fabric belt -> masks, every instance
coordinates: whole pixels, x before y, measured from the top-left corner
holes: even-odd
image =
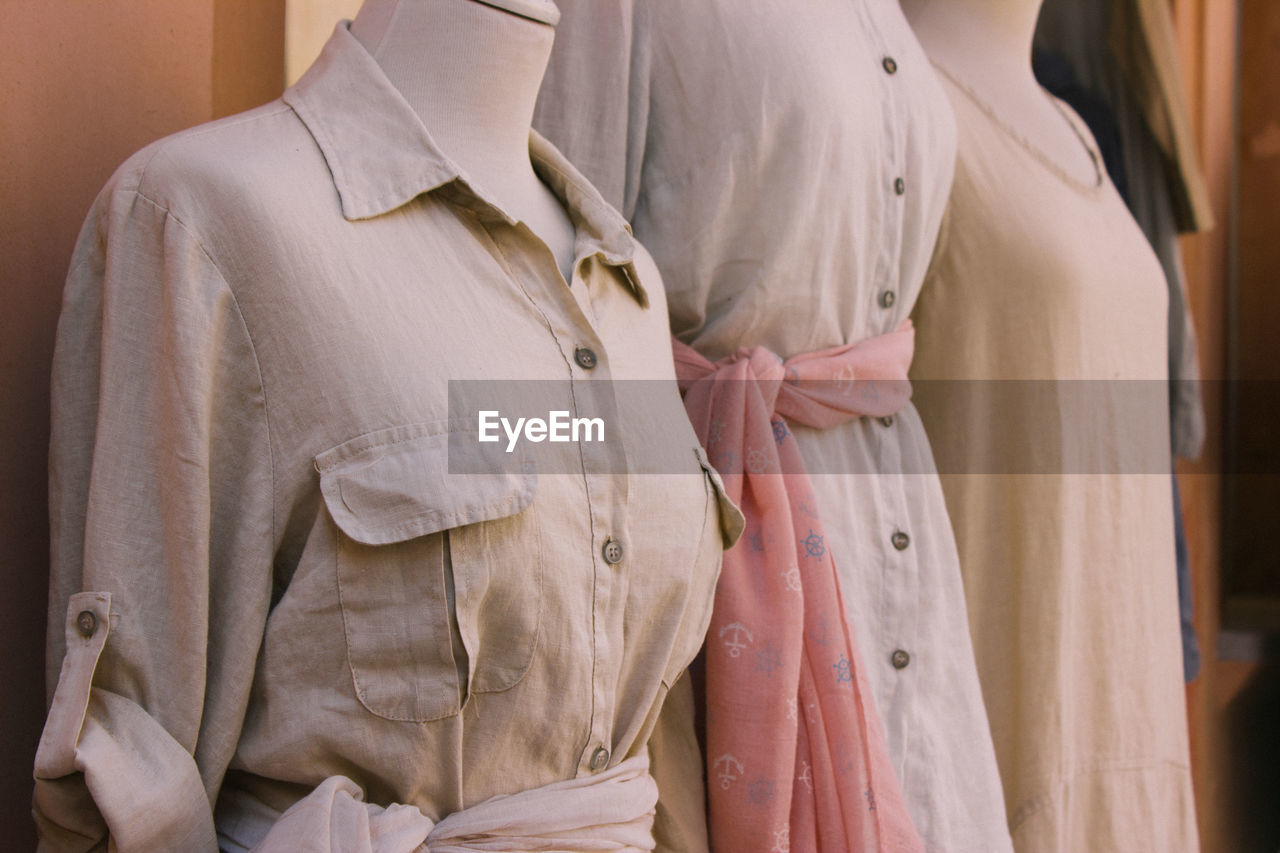
[[[909,320],[893,332],[854,344],[781,359],[763,347],[743,348],[714,364],[680,341],[673,344],[677,375],[693,427],[748,521],[744,536],[725,554],[706,645],[706,755],[712,848],[719,851],[786,850],[843,853],[854,851],[924,851],[908,815],[844,605],[810,480],[787,421],[824,429],[864,416],[888,416],[910,401],[908,372],[914,349],[914,331]]]
[[[640,853],[653,850],[652,825],[658,793],[656,784],[648,772],[647,752],[597,774],[563,781],[509,795],[500,795],[433,822],[412,805],[392,805],[386,808],[362,802],[363,791],[345,776],[332,776],[282,814],[241,790],[225,790],[219,800],[217,819],[220,847],[227,853],[427,853],[513,853],[517,851],[563,851],[569,853]]]

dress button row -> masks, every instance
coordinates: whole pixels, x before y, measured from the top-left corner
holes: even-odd
[[[878,419],[881,425],[887,428],[892,426],[894,422],[894,418],[891,414]]]
[[[893,185],[895,193],[900,196],[905,194],[906,188],[905,179],[901,177],[897,177],[894,181]]]
[[[606,563],[610,565],[615,565],[621,562],[623,555],[623,548],[620,542],[612,538],[607,538],[602,548],[602,555]]]
[[[907,533],[900,531],[895,531],[891,537],[891,543],[896,550],[903,551],[910,545],[910,538]]]
[[[597,356],[591,349],[583,347],[578,347],[575,351],[574,358],[577,364],[585,370],[592,370],[597,366],[598,362]]]
[[[899,649],[893,652],[891,658],[891,662],[894,668],[900,670],[905,668],[909,665],[911,657],[907,651]]]
[[[885,56],[882,60],[882,67],[884,68],[885,72],[891,75],[896,73],[898,66],[895,60],[889,56]]]
[[[896,295],[894,291],[890,290],[887,290],[880,293],[878,300],[880,307],[887,309],[891,308],[896,302]]]
[[[607,766],[610,756],[609,750],[601,746],[594,751],[589,762],[589,766],[592,771],[599,771],[603,769]]]

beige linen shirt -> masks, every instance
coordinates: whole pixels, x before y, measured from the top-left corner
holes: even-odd
[[[492,797],[598,773],[644,751],[665,696],[702,643],[722,548],[741,524],[689,428],[673,379],[664,291],[655,266],[616,211],[542,138],[530,138],[535,169],[563,202],[577,230],[572,282],[564,282],[547,247],[461,174],[343,24],[309,73],[276,103],[156,142],[130,159],[105,187],[84,227],[67,283],[55,362],[51,469],[53,544],[49,662],[52,707],[36,760],[35,811],[46,849],[93,849],[109,834],[115,850],[212,850],[220,790],[281,812],[330,776],[350,777],[371,804],[410,803],[433,821]],[[585,445],[573,471],[545,474],[525,467],[483,476],[449,475],[449,444],[477,426],[449,420],[447,381],[458,379],[557,379],[573,390],[636,379],[668,381],[637,406],[619,389],[615,405],[625,456],[676,447],[679,469],[632,476]],[[233,838],[237,821],[220,813],[217,828]]]
[[[782,357],[861,341],[896,329],[908,315],[920,289],[944,209],[954,167],[955,125],[946,97],[894,0],[813,0],[806,2],[558,0],[562,16],[535,123],[627,215],[663,271],[674,333],[705,356],[717,360],[740,346],[763,345]],[[909,405],[892,419],[862,418],[825,431],[792,425],[813,481],[820,514],[908,808],[929,851],[992,853],[1011,850],[995,758],[972,652],[955,543],[924,429]],[[769,547],[757,529],[746,530],[746,547]]]

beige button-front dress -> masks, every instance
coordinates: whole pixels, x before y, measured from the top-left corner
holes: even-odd
[[[812,2],[557,0],[563,15],[535,123],[627,216],[664,273],[673,333],[711,360],[744,346],[763,346],[782,357],[857,342],[892,331],[906,319],[920,289],[951,182],[956,131],[946,98],[895,2],[888,0],[823,0]],[[971,647],[956,550],[925,432],[910,405],[894,418],[856,420],[826,431],[792,425],[813,482],[846,603],[909,811],[929,851],[992,853],[1010,849],[999,779]],[[744,548],[760,531],[747,529]]]
[[[1197,849],[1188,749],[1172,533],[1166,374],[1166,287],[1158,261],[1095,157],[1095,181],[1073,177],[1029,144],[968,90],[947,82],[960,129],[956,179],[939,247],[916,310],[918,343],[914,374],[918,406],[932,437],[958,542],[978,666],[994,735],[1015,846],[1022,853],[1186,853]],[[1094,144],[1080,121],[1063,106],[1063,117],[1091,150]]]

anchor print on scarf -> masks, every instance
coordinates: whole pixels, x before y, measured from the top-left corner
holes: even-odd
[[[742,349],[715,365],[682,343],[674,343],[677,373],[692,424],[747,520],[747,535],[726,553],[715,600],[706,655],[707,768],[712,848],[716,850],[919,853],[923,848],[907,814],[841,595],[817,500],[788,422],[826,429],[856,417],[894,414],[910,399],[906,375],[913,346],[912,331],[906,323],[900,330],[858,344],[782,360],[762,348]]]

